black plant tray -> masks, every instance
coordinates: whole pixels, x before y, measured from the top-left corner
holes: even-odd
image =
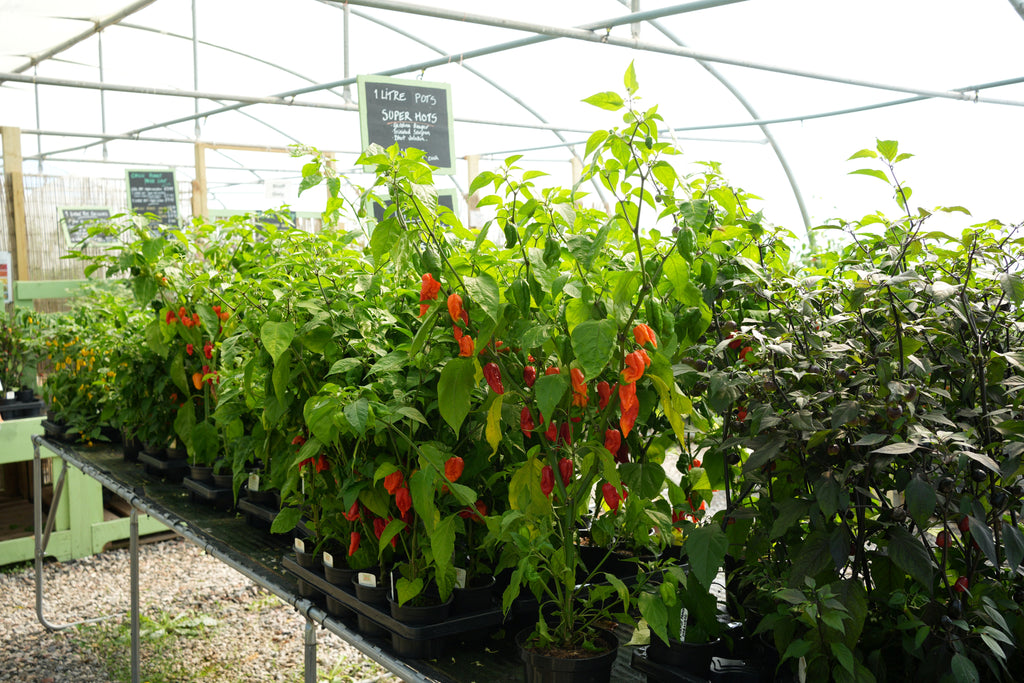
[[[67,442],[71,442],[75,440],[73,435],[69,436],[68,430],[66,425],[56,423],[48,419],[43,419],[41,422],[45,435],[50,438],[54,438],[61,441]]]
[[[679,668],[653,661],[647,657],[647,647],[633,649],[631,660],[631,667],[647,675],[648,683],[770,683],[777,680],[774,675],[774,668],[770,666],[763,666],[761,662],[747,662],[740,660],[714,657],[707,677],[692,674]],[[779,683],[789,683],[789,678],[782,678]]]
[[[45,409],[45,405],[43,401],[39,400],[27,401],[29,402],[15,401],[0,405],[0,417],[6,420],[20,419],[43,416]]]
[[[240,498],[236,506],[238,510],[244,513],[247,524],[251,526],[263,529],[268,529],[277,515],[279,511],[254,503],[246,498]]]
[[[171,481],[182,481],[189,469],[188,463],[186,458],[162,460],[143,452],[139,454],[138,460],[145,465],[147,472],[162,477]]]
[[[186,476],[183,480],[184,487],[189,490],[190,499],[205,502],[219,508],[230,509],[233,498],[233,493],[231,488],[221,488],[205,481],[198,481]]]
[[[471,614],[450,616],[444,621],[432,624],[410,625],[394,619],[387,608],[383,610],[363,602],[356,597],[354,588],[340,587],[326,581],[322,573],[301,567],[293,558],[285,556],[281,565],[298,578],[312,586],[321,593],[334,599],[358,614],[364,616],[397,636],[411,640],[431,640],[480,632],[484,630],[499,628],[505,623],[505,619],[499,607]],[[535,601],[531,608],[536,611]],[[530,605],[524,605],[524,609],[528,609]]]

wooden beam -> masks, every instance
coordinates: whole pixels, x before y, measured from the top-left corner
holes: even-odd
[[[208,146],[206,143],[196,142],[194,146],[195,162],[195,178],[192,189],[192,212],[193,218],[201,218],[206,219],[208,215],[207,179],[206,174],[205,151]]]
[[[27,228],[25,206],[24,184],[22,172],[21,129],[16,127],[0,127],[4,165],[4,171],[7,176],[11,211],[11,223],[13,227],[13,234],[9,236],[14,246],[12,250],[13,270],[19,280],[30,280],[29,266]]]

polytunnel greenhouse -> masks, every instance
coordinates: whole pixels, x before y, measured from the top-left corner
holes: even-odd
[[[555,2],[352,0],[0,0],[0,279],[6,303],[0,350],[0,681],[691,681],[1016,681],[1024,635],[1024,296],[1021,185],[1024,5],[1020,0],[867,2],[849,6],[803,0],[566,0]]]

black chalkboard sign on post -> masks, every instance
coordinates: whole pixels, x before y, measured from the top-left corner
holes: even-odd
[[[109,221],[111,214],[109,207],[68,207],[60,206],[58,210],[58,221],[62,227],[66,247],[70,248],[80,243],[84,245],[108,244],[117,241],[109,236],[95,236],[89,239],[88,230],[91,224]]]
[[[442,175],[453,175],[455,171],[451,86],[447,84],[395,79],[381,76],[358,76],[358,82],[362,148],[375,143],[387,148],[396,143],[400,149],[416,148],[426,152],[426,162],[437,168],[436,173]]]
[[[129,206],[132,211],[141,215],[152,214],[157,217],[157,222],[164,225],[177,226],[179,222],[177,187],[174,170],[134,170],[128,169],[126,173]]]

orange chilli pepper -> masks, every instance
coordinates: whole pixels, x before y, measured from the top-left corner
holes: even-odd
[[[461,357],[472,357],[475,345],[473,340],[469,335],[464,335],[458,341],[460,350],[459,355]]]
[[[650,341],[654,348],[657,348],[657,343],[655,334],[651,328],[646,324],[640,323],[635,326],[634,331],[634,336],[637,344],[643,346]]]
[[[447,304],[448,310],[453,321],[457,324],[462,318],[463,310],[462,303],[462,299],[460,295],[456,293],[452,293],[447,300]]]
[[[645,366],[643,358],[639,352],[635,351],[625,356],[624,362],[626,366],[622,373],[622,381],[626,384],[631,384],[643,376]]]

